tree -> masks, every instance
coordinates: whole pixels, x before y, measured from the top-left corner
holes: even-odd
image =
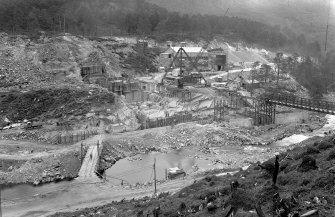
[[[277,68],[277,88],[279,88],[279,77],[282,64],[283,58],[283,53],[279,52],[280,53],[277,53],[275,58],[274,59],[275,64],[276,62]]]
[[[127,33],[131,34],[135,34],[137,30],[138,20],[138,16],[137,16],[133,14],[127,14],[125,18],[125,28]]]
[[[294,57],[290,56],[286,58],[285,61],[285,69],[284,71],[288,74],[293,74],[293,71],[295,67],[295,61]]]
[[[155,13],[151,15],[150,15],[149,19],[151,26],[151,31],[154,32],[157,26],[160,22],[160,17],[157,12],[156,10]]]
[[[149,20],[148,17],[144,16],[141,16],[139,19],[137,26],[137,30],[136,31],[138,34],[145,35],[149,34],[151,31],[151,25]]]
[[[268,80],[269,83],[270,77],[269,79],[269,74],[271,70],[271,66],[267,64],[262,64],[261,68],[264,70],[264,80],[265,84]]]
[[[318,57],[320,57],[321,51],[321,47],[319,43],[319,42],[316,41],[307,45],[307,51],[306,51],[309,56]]]
[[[39,21],[41,29],[46,30],[52,30],[53,28],[53,21],[51,16],[46,9],[42,9],[40,12],[40,17]]]
[[[329,79],[325,79],[319,66],[313,62],[312,58],[307,56],[299,63],[294,72],[294,75],[297,81],[306,88],[308,89],[312,97],[320,98],[325,93],[327,93],[327,87],[329,83]]]
[[[35,15],[35,10],[31,11],[28,15],[27,20],[28,18],[28,30],[32,32],[33,32],[39,29],[40,27],[40,26],[36,13]]]
[[[334,83],[335,63],[335,50],[333,50],[327,53],[325,58],[321,61],[321,69],[322,73],[327,81],[333,83]]]
[[[304,35],[305,34],[300,34],[297,38],[297,40],[296,40],[298,44],[302,47],[304,47],[306,44],[306,39]]]
[[[254,82],[255,78],[257,75],[259,71],[258,66],[259,68],[260,63],[261,62],[257,61],[253,63],[252,67],[253,69],[251,71],[251,77],[252,81],[251,90],[251,96],[253,96]]]

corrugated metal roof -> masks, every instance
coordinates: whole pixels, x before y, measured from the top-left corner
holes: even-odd
[[[199,53],[201,52],[206,53],[208,52],[201,47],[183,47],[183,49],[184,49],[186,53]],[[174,52],[178,52],[178,50],[182,47],[171,47],[171,50],[172,48]]]

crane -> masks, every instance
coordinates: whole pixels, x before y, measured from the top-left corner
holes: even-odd
[[[174,83],[180,88],[184,88],[182,87],[187,83],[195,84],[197,83],[201,83],[202,79],[207,86],[207,82],[203,75],[199,71],[197,66],[198,62],[202,56],[203,54],[203,50],[198,53],[198,54],[194,61],[187,53],[183,47],[180,47],[177,52],[173,55],[172,60],[168,67],[167,67],[163,76],[160,84],[163,85],[164,83],[165,82],[169,84]],[[184,63],[184,58],[191,64],[192,70],[195,70],[195,72],[188,72]],[[179,69],[179,71],[178,76],[170,76],[167,74],[173,70],[174,69]]]

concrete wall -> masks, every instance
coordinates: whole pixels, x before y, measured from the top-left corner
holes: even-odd
[[[229,120],[229,124],[236,127],[252,127],[253,125],[253,119],[251,118],[238,118],[236,119],[231,119]]]
[[[143,91],[130,91],[132,92],[124,93],[124,94],[126,102],[131,103],[136,102],[140,102],[147,101],[149,96],[149,94]]]
[[[276,114],[275,123],[278,124],[283,124],[298,123],[302,123],[302,120],[307,120],[309,116],[307,112],[306,112],[300,111],[302,112],[285,113],[280,114]]]

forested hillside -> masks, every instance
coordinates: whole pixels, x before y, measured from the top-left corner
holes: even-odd
[[[38,0],[0,0],[0,26],[1,30],[14,34],[36,34],[40,29],[49,33],[70,32],[68,33],[90,36],[118,34],[144,35],[154,37],[159,40],[183,40],[188,38],[193,40],[204,39],[209,39],[218,34],[223,35],[227,40],[238,41],[240,40],[250,44],[256,44],[270,48],[279,48],[288,47],[298,50],[304,46],[304,52],[311,55],[319,54],[321,49],[319,42],[308,43],[303,35],[285,34],[278,25],[269,25],[243,18],[225,16],[207,15],[181,15],[177,13],[170,12],[153,4],[145,2],[145,0],[46,0],[42,1]]]
[[[335,1],[331,0],[262,0],[204,0],[147,0],[145,1],[153,3],[172,11],[187,14],[196,14],[223,15],[227,13],[227,16],[246,18],[272,25],[278,25],[286,36],[291,37],[295,37],[302,34],[307,41],[317,41],[324,46],[325,38],[326,26],[328,15],[328,10],[330,11],[329,22],[329,43],[327,45],[334,48],[335,40]],[[329,9],[329,2],[331,6]]]

